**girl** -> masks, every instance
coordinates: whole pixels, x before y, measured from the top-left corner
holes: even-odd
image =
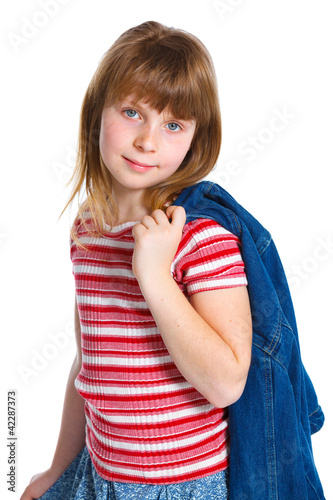
[[[246,276],[237,237],[212,220],[200,218],[186,224],[185,209],[171,204],[183,189],[196,183],[209,173],[217,162],[221,141],[221,124],[216,79],[211,58],[202,43],[191,34],[151,21],[125,31],[104,56],[87,90],[82,107],[78,157],[70,204],[85,184],[86,200],[80,205],[71,233],[71,256],[76,287],[75,316],[77,351],[69,376],[59,437],[53,461],[48,470],[33,477],[20,500],[47,499],[226,499],[228,495],[228,468],[229,440],[227,407],[241,397],[250,365],[252,328]]]

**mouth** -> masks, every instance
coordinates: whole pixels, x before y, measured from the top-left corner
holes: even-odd
[[[151,169],[156,167],[158,165],[150,165],[144,164],[135,160],[131,160],[125,157],[123,157],[128,166],[132,169],[139,172],[145,172],[151,170]]]

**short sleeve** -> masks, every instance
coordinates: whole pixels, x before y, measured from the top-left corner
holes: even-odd
[[[171,271],[173,277],[178,284],[182,291],[190,295],[203,291],[247,285],[247,281],[244,262],[241,253],[241,245],[239,239],[233,234],[224,228],[215,221],[210,219],[197,219],[185,225],[182,238],[176,254],[172,264]]]

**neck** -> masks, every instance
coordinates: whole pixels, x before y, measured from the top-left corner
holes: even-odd
[[[117,186],[117,188],[113,190],[113,195],[116,203],[118,214],[117,218],[115,221],[115,225],[122,224],[126,222],[136,221],[140,221],[144,215],[150,214],[151,212],[150,208],[144,203],[143,199],[144,191],[138,191],[134,190],[122,189],[122,186]]]

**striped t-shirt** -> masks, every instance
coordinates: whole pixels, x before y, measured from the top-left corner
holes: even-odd
[[[98,474],[108,480],[132,483],[170,484],[201,478],[225,469],[228,465],[228,423],[227,410],[214,407],[194,388],[189,384],[178,370],[168,352],[132,271],[132,258],[134,247],[132,229],[135,222],[130,222],[111,228],[106,226],[102,237],[90,236],[81,224],[76,231],[80,241],[87,249],[82,249],[71,240],[71,252],[82,338],[82,368],[75,382],[77,390],[85,400],[86,426],[86,444]],[[171,268],[171,274],[186,297],[198,292],[247,284],[237,238],[214,221],[207,219],[199,219],[185,225],[182,238]]]

